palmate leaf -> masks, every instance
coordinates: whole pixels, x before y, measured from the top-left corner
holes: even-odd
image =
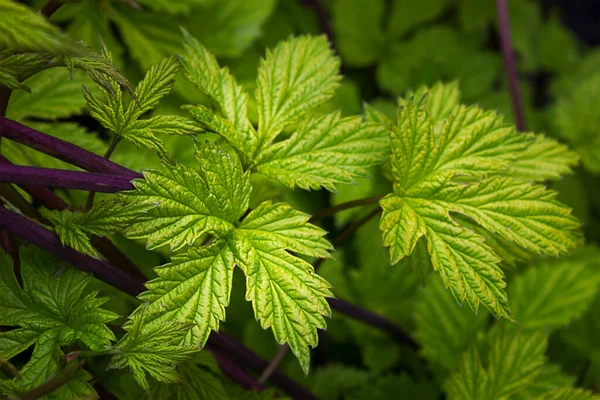
[[[514,160],[538,144],[531,135],[519,134],[492,112],[486,112],[476,107],[458,106],[448,113],[443,123],[433,120],[429,104],[437,104],[425,95],[410,98],[399,111],[398,126],[391,130],[392,153],[391,160],[391,172],[395,191],[380,201],[383,211],[380,224],[384,244],[390,247],[391,262],[395,263],[412,253],[417,243],[422,237],[426,239],[433,266],[441,275],[445,286],[449,288],[459,305],[466,301],[475,312],[481,302],[496,317],[511,317],[505,288],[504,275],[498,265],[501,260],[480,234],[454,219],[451,214],[458,214],[472,220],[483,229],[534,254],[563,255],[580,242],[579,224],[567,208],[555,200],[555,193],[547,190],[542,186],[522,182],[524,176],[518,173],[514,177],[507,173]],[[548,157],[544,152],[528,154],[533,159]],[[553,171],[536,176],[551,177],[555,175]],[[553,163],[560,166],[560,160]]]
[[[215,58],[191,36],[185,34],[186,55],[182,61],[187,77],[212,99],[212,109],[205,106],[184,106],[206,130],[219,134],[241,153],[243,165],[278,181],[291,188],[316,189],[323,187],[334,192],[336,184],[352,184],[356,178],[367,175],[367,169],[384,161],[389,148],[389,141],[385,128],[374,122],[365,122],[357,117],[341,118],[338,112],[318,116],[310,115],[314,110],[332,97],[340,79],[338,73],[339,61],[333,54],[325,37],[304,37],[291,38],[279,44],[273,51],[269,51],[259,67],[256,96],[259,118],[257,131],[249,122],[247,116],[247,95],[237,83],[226,68],[219,68]],[[274,143],[283,129],[293,126],[294,132],[290,138]]]
[[[186,245],[190,245],[207,233],[224,237],[234,228],[234,224],[243,214],[248,206],[251,187],[248,173],[244,173],[239,162],[221,149],[207,142],[198,149],[196,157],[200,167],[198,171],[180,164],[168,169],[158,170],[147,170],[143,172],[145,180],[133,180],[136,191],[132,193],[137,203],[143,205],[160,205],[150,211],[147,219],[134,224],[127,230],[127,236],[137,239],[148,238],[147,247],[153,249],[168,244],[172,250],[177,250]]]
[[[127,233],[131,238],[148,238],[148,246],[153,248],[168,244],[177,251],[186,245],[195,245],[172,257],[171,262],[155,269],[159,277],[147,283],[148,290],[139,297],[149,302],[144,318],[147,323],[163,323],[170,321],[194,324],[181,340],[186,344],[203,346],[212,330],[217,330],[220,322],[225,319],[225,309],[229,302],[234,267],[239,266],[247,276],[246,299],[252,301],[255,315],[264,329],[272,328],[276,339],[280,343],[288,342],[306,372],[309,366],[309,347],[317,344],[317,328],[325,329],[324,316],[331,314],[325,297],[332,297],[327,281],[315,274],[310,264],[292,253],[312,257],[327,257],[331,246],[323,237],[326,231],[308,223],[309,216],[281,203],[264,202],[239,221],[247,211],[251,189],[248,171],[244,174],[240,161],[237,156],[209,143],[199,145],[197,157],[199,164],[199,171],[179,165],[158,171],[145,171],[145,180],[134,181],[137,190],[126,195],[135,204],[154,206],[149,213],[149,219],[134,223]],[[207,245],[199,246],[194,242],[208,235],[212,236]]]
[[[0,325],[7,327],[20,327],[0,333],[0,355],[8,360],[36,344],[31,358],[20,372],[25,380],[17,382],[16,390],[24,391],[40,384],[52,373],[56,371],[60,358],[64,355],[59,346],[73,345],[78,340],[94,351],[103,351],[115,338],[113,333],[105,324],[117,318],[117,315],[100,307],[109,299],[96,298],[96,293],[84,295],[84,290],[91,277],[70,267],[65,266],[57,259],[30,244],[20,249],[20,265],[23,285],[20,287],[13,272],[10,257],[0,253]],[[85,387],[89,387],[84,378],[81,384]]]
[[[154,150],[162,157],[168,158],[168,154],[163,142],[155,135],[158,133],[177,134],[177,135],[197,133],[201,131],[193,120],[178,116],[159,116],[147,119],[138,119],[141,115],[153,109],[161,98],[170,92],[173,86],[176,75],[179,68],[179,63],[176,57],[170,57],[153,66],[132,93],[134,98],[126,108],[123,102],[123,94],[118,82],[106,76],[109,86],[102,86],[102,90],[107,102],[101,102],[83,86],[83,92],[92,116],[98,120],[103,126],[118,136],[126,139],[137,145],[141,145]],[[106,56],[110,61],[110,54]]]

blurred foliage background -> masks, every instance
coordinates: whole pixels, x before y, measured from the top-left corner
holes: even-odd
[[[291,35],[327,33],[342,60],[343,81],[337,95],[324,107],[328,110],[341,109],[344,115],[361,113],[365,103],[394,118],[398,97],[423,85],[458,80],[463,102],[497,110],[509,121],[513,120],[507,80],[500,51],[495,0],[177,0],[85,0],[64,5],[51,19],[75,39],[82,40],[98,51],[102,41],[111,50],[115,63],[133,83],[138,81],[149,67],[170,55],[182,52],[180,26],[187,30],[213,52],[247,89],[254,90],[257,67],[265,50]],[[575,173],[554,184],[561,201],[571,206],[583,223],[588,247],[575,258],[546,261],[557,265],[556,280],[580,263],[588,268],[576,278],[595,282],[593,287],[570,287],[571,292],[590,290],[588,306],[554,325],[547,353],[550,361],[534,391],[514,398],[529,398],[553,385],[576,383],[597,390],[600,386],[600,295],[597,285],[599,252],[594,246],[600,238],[600,52],[593,44],[600,40],[598,18],[580,19],[586,2],[509,0],[512,40],[517,62],[528,130],[561,139],[579,153],[582,161]],[[376,220],[372,221],[335,253],[335,261],[327,261],[319,271],[334,285],[336,295],[386,316],[412,333],[420,344],[426,367],[415,350],[373,329],[335,313],[315,352],[313,372],[306,378],[291,355],[285,357],[282,369],[323,398],[390,398],[390,393],[404,393],[407,398],[438,398],[441,385],[456,366],[460,355],[492,322],[484,311],[478,317],[468,309],[460,309],[436,279],[425,286],[407,261],[390,269],[387,252],[382,246]],[[50,69],[26,82],[33,92],[14,92],[7,116],[101,154],[110,137],[86,112],[80,84],[89,82],[82,74],[69,81],[65,69]],[[388,193],[390,188],[379,171],[373,170],[374,179],[362,180],[355,186],[341,187],[337,193],[291,191],[257,178],[253,201],[269,198],[280,198],[309,213],[339,202]],[[243,300],[242,276],[236,277],[225,329],[268,360],[274,356],[278,348],[271,335],[254,323],[250,304]],[[122,142],[111,159],[135,170],[156,167],[160,162],[154,153]],[[200,92],[180,78],[173,93],[158,106],[157,113],[182,113],[180,105],[206,102]],[[61,168],[69,166],[9,142],[4,152],[16,163]],[[118,245],[151,275],[151,268],[166,260],[159,254],[147,252],[137,243],[121,238]],[[507,270],[515,289],[509,298],[519,303],[518,287],[534,280],[548,268],[546,264]],[[174,159],[193,166],[193,154],[187,137],[163,137]],[[324,221],[334,238],[345,226],[371,210],[367,208],[348,210]],[[125,315],[132,305],[113,290],[113,307]],[[124,379],[114,385],[133,397],[136,386]],[[85,195],[68,192],[71,201],[83,202]],[[577,31],[567,28],[564,21],[577,27]],[[45,2],[34,0],[33,5],[39,7]],[[531,296],[541,296],[540,290],[531,292]]]

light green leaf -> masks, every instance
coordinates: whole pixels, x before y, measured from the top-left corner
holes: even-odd
[[[229,303],[233,274],[234,258],[230,248],[224,242],[218,241],[207,247],[191,248],[184,253],[172,256],[171,263],[155,268],[158,277],[145,284],[148,290],[141,295],[140,299],[149,301],[145,316],[145,323],[158,323],[172,321],[178,321],[194,324],[185,336],[184,343],[194,346],[204,346],[211,330],[218,331],[220,321],[225,321],[225,309]]]
[[[186,73],[186,77],[214,101],[217,109],[226,120],[214,116],[204,108],[188,108],[197,119],[214,131],[225,137],[231,145],[249,154],[255,149],[257,139],[256,133],[247,118],[247,96],[226,68],[220,68],[214,56],[195,39],[184,31],[184,47],[187,54],[182,59],[182,64]]]
[[[497,317],[512,318],[505,291],[504,275],[498,265],[501,260],[491,247],[484,242],[484,237],[454,220],[451,214],[456,213],[471,219],[483,229],[514,243],[532,254],[563,255],[580,242],[579,223],[566,207],[556,201],[554,193],[540,186],[521,183],[506,173],[514,159],[531,145],[533,137],[517,133],[514,128],[503,124],[502,119],[493,113],[474,107],[456,106],[438,129],[429,112],[427,98],[424,94],[421,98],[411,98],[399,111],[398,126],[391,130],[392,153],[391,160],[394,192],[380,201],[383,211],[380,224],[384,245],[389,246],[391,262],[395,263],[412,252],[421,237],[427,239],[428,249],[434,269],[440,272],[444,284],[452,293],[459,304],[466,301],[475,312],[480,302]]]
[[[78,251],[97,258],[101,258],[100,254],[94,249],[90,243],[90,238],[92,235],[103,236],[108,236],[122,231],[131,225],[135,219],[139,217],[142,213],[152,207],[136,204],[128,204],[121,201],[104,201],[96,203],[87,213],[79,213],[68,210],[59,211],[55,210],[42,210],[43,215],[54,225],[54,229],[59,237],[63,245],[73,248]]]
[[[536,400],[596,400],[600,399],[600,396],[597,396],[590,392],[577,388],[566,388],[562,389],[557,389],[536,398]]]
[[[149,211],[148,218],[133,224],[126,232],[127,236],[138,239],[148,238],[147,247],[153,249],[168,244],[172,250],[177,250],[186,245],[191,245],[204,234],[211,233],[223,237],[234,228],[234,224],[244,213],[248,206],[251,187],[248,173],[244,173],[237,157],[207,142],[200,147],[196,156],[200,167],[198,171],[180,164],[160,170],[143,170],[144,180],[133,180],[136,192],[131,192],[134,201],[141,205],[153,205],[158,206]]]
[[[454,400],[484,399],[488,400],[503,399],[521,390],[536,380],[537,375],[542,372],[545,360],[544,353],[547,346],[547,336],[540,333],[522,333],[512,327],[502,326],[497,326],[488,334],[487,343],[488,349],[485,355],[480,355],[480,351],[475,345],[463,355],[454,374],[447,380],[446,391],[449,399]]]
[[[600,281],[598,274],[589,264],[593,256],[598,257],[599,253],[597,250],[587,258],[579,257],[566,257],[554,262],[548,262],[532,267],[513,281],[509,291],[509,297],[515,318],[523,329],[529,330],[554,328],[566,325],[581,316],[591,304],[596,296]]]
[[[455,367],[461,355],[474,340],[477,332],[484,326],[488,319],[486,312],[476,316],[466,308],[457,308],[455,300],[445,289],[441,280],[438,276],[432,275],[427,279],[425,287],[418,296],[414,311],[416,326],[415,336],[422,348],[421,353],[428,360],[450,370]]]
[[[287,342],[298,359],[304,371],[308,372],[310,355],[308,346],[316,347],[318,341],[317,328],[325,329],[326,323],[322,316],[329,316],[331,311],[325,297],[332,297],[327,281],[315,274],[314,269],[309,263],[289,253],[289,251],[310,256],[317,255],[323,256],[330,246],[322,236],[325,232],[316,227],[306,223],[308,216],[293,210],[288,205],[263,203],[263,205],[249,214],[234,233],[229,245],[234,249],[234,253],[247,278],[246,293],[246,300],[252,301],[255,316],[260,322],[263,329],[272,328],[277,342],[281,344]]]
[[[154,108],[160,99],[172,89],[179,66],[179,61],[173,56],[164,60],[150,68],[145,77],[137,86],[134,93],[134,98],[125,109],[123,102],[123,93],[116,81],[110,79],[110,90],[103,88],[103,92],[107,102],[106,104],[99,101],[83,86],[83,92],[91,113],[104,127],[114,132],[117,136],[122,137],[139,146],[140,145],[155,150],[161,157],[168,158],[168,153],[162,141],[155,136],[167,125],[169,133],[181,134],[181,129],[193,126],[189,120],[183,120],[178,117],[162,116],[157,119],[137,119],[144,113]]]
[[[542,395],[546,395],[558,389],[563,389],[572,385],[575,379],[561,371],[561,367],[557,364],[552,364],[546,363],[535,376],[535,380],[528,385],[522,390],[514,394],[510,399],[521,400],[527,400],[535,398]]]
[[[128,332],[116,345],[112,352],[116,353],[110,361],[108,368],[120,369],[128,367],[132,370],[134,377],[138,384],[146,390],[150,389],[146,374],[160,382],[167,383],[179,383],[181,378],[176,369],[177,365],[192,358],[199,350],[196,346],[182,344],[184,338],[192,325],[169,321],[165,322],[155,322],[145,323],[145,316],[147,303],[144,303],[132,316],[126,328]]]
[[[558,180],[564,175],[572,174],[572,168],[578,164],[579,160],[577,153],[568,150],[567,146],[561,144],[555,140],[541,135],[537,135],[534,142],[525,150],[519,154],[517,158],[511,165],[509,169],[509,173],[516,178],[524,181],[539,182],[547,180]]]
[[[270,146],[261,152],[256,161],[257,171],[277,180],[291,188],[297,186],[304,189],[319,189],[321,186],[331,191],[335,191],[335,184],[353,184],[355,177],[364,177],[367,173],[366,168],[383,163],[389,150],[389,142],[387,132],[381,124],[365,122],[359,117],[341,118],[339,111],[320,117],[304,119],[290,138]]]
[[[0,47],[18,51],[63,52],[73,49],[73,45],[69,38],[61,33],[58,28],[52,25],[41,15],[22,4],[9,0],[0,0],[0,15],[2,15],[0,22]]]
[[[256,97],[258,104],[258,150],[264,149],[276,138],[285,126],[297,121],[309,111],[331,98],[340,80],[338,72],[340,64],[338,59],[334,56],[326,37],[322,36],[316,37],[304,36],[290,39],[277,45],[272,51],[267,51],[265,59],[261,61],[258,74]]]

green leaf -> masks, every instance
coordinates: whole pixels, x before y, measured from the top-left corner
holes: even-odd
[[[459,399],[463,400],[476,399],[483,399],[490,400],[507,398],[532,383],[543,370],[545,359],[544,355],[547,345],[547,336],[540,333],[522,333],[503,324],[495,327],[488,336],[487,345],[489,349],[482,355],[475,345],[463,355],[456,371],[447,381],[446,390],[449,399]]]
[[[525,150],[519,154],[517,158],[511,165],[509,169],[509,173],[516,178],[524,181],[539,182],[547,180],[558,180],[564,175],[572,174],[572,168],[578,164],[579,160],[577,153],[568,150],[567,146],[561,144],[553,139],[541,135],[537,135],[534,142]]]
[[[258,150],[264,150],[276,138],[285,126],[297,121],[309,111],[331,98],[340,80],[338,72],[340,64],[338,59],[334,55],[325,36],[313,37],[304,36],[290,39],[277,45],[272,51],[267,51],[266,57],[259,66],[256,96],[258,104]]]
[[[345,0],[337,0],[332,3],[332,22],[337,46],[344,61],[350,66],[363,67],[375,63],[380,57],[385,45],[385,35],[381,28],[381,23],[384,16],[385,9],[383,0],[356,0],[349,2]],[[358,25],[362,29],[355,29]]]
[[[74,79],[70,79],[65,70],[59,67],[43,71],[24,81],[23,84],[31,88],[31,93],[19,91],[12,94],[8,107],[7,118],[20,121],[26,117],[33,117],[47,119],[55,119],[68,117],[79,113],[85,106],[85,100],[81,95],[81,85],[91,81],[81,73],[74,75]]]
[[[417,243],[422,237],[427,239],[428,249],[434,269],[440,273],[445,286],[449,288],[459,305],[466,301],[475,312],[480,302],[497,317],[511,318],[505,287],[504,275],[498,265],[501,260],[480,234],[455,221],[451,214],[460,214],[472,220],[482,228],[534,254],[563,255],[580,242],[579,223],[566,207],[555,200],[555,194],[541,186],[520,183],[519,179],[506,174],[515,158],[532,144],[532,137],[518,133],[493,113],[474,107],[458,106],[450,113],[438,129],[429,111],[427,95],[418,98],[411,98],[399,111],[398,126],[391,130],[392,153],[391,160],[394,192],[380,201],[383,211],[380,228],[383,232],[383,244],[390,247],[390,257],[393,264],[412,253]]]
[[[185,400],[224,400],[229,398],[221,382],[220,371],[216,362],[210,352],[205,351],[199,353],[191,360],[178,365],[177,370],[181,377],[181,384],[169,384],[159,383],[154,381],[150,383],[150,391],[145,393],[143,399],[154,400],[187,399]]]
[[[585,168],[594,173],[600,172],[600,136],[598,132],[597,122],[600,117],[600,111],[594,105],[600,102],[600,75],[596,74],[590,78],[581,82],[568,93],[560,97],[555,103],[553,113],[554,117],[553,121],[558,134],[565,138],[578,153]]]
[[[346,395],[350,394],[360,388],[360,387],[369,383],[369,374],[367,371],[348,366],[341,364],[330,363],[325,366],[317,369],[312,377],[312,391],[318,398],[327,399],[331,399],[346,398]]]
[[[213,100],[219,113],[223,115],[224,119],[214,116],[205,108],[188,108],[196,118],[211,130],[220,134],[228,140],[230,144],[244,152],[250,152],[255,148],[257,139],[254,129],[247,119],[247,96],[226,68],[220,68],[214,56],[194,38],[184,31],[184,47],[187,54],[181,60],[188,79]]]
[[[185,322],[194,324],[185,336],[184,343],[192,345],[204,346],[211,330],[218,331],[220,321],[225,321],[225,309],[229,303],[233,275],[234,259],[231,249],[224,242],[218,241],[207,247],[191,248],[184,253],[173,256],[170,263],[154,269],[159,277],[145,284],[148,290],[141,295],[140,299],[149,301],[146,311],[145,323],[155,323],[173,321]]]
[[[116,81],[110,80],[110,90],[103,88],[103,93],[108,103],[102,103],[83,86],[83,92],[91,113],[104,127],[114,132],[117,136],[122,137],[134,143],[157,151],[161,157],[168,158],[168,153],[162,141],[155,135],[160,132],[181,134],[182,129],[193,126],[191,121],[177,117],[164,116],[141,120],[137,119],[144,113],[153,109],[161,98],[172,89],[179,66],[178,58],[170,57],[153,66],[135,89],[134,98],[125,109],[123,102],[123,93]]]
[[[330,316],[331,310],[325,298],[332,297],[327,281],[315,274],[313,266],[288,252],[311,256],[327,256],[326,250],[332,248],[322,236],[326,233],[319,228],[307,223],[308,215],[296,211],[286,204],[277,204],[263,203],[258,209],[251,211],[233,235],[230,245],[247,278],[246,293],[246,300],[252,301],[255,316],[260,322],[263,329],[272,328],[277,342],[281,344],[287,342],[298,359],[304,371],[308,373],[310,354],[307,346],[315,347],[318,341],[317,328],[325,329],[326,324],[322,316]]]
[[[100,307],[109,299],[95,297],[96,293],[83,295],[85,288],[92,277],[63,264],[57,259],[30,244],[21,248],[19,253],[22,282],[22,288],[18,283],[14,274],[10,257],[0,253],[0,325],[6,327],[20,327],[0,333],[0,355],[6,359],[10,359],[35,344],[31,358],[20,371],[23,380],[15,380],[14,390],[23,392],[43,383],[59,366],[59,360],[64,355],[59,346],[71,346],[78,340],[94,351],[103,351],[115,338],[113,333],[105,324],[117,318],[117,315]],[[75,391],[86,395],[95,393],[87,381],[90,375],[80,374],[73,383],[56,391],[57,398],[75,398],[68,393]]]
[[[561,367],[557,364],[545,364],[535,376],[535,380],[528,385],[522,390],[514,394],[511,398],[518,400],[528,400],[542,395],[546,395],[555,390],[571,386],[574,382],[575,379],[561,371]]]
[[[10,0],[0,0],[0,14],[2,18],[0,22],[0,47],[21,51],[37,51],[60,52],[71,50],[73,46],[68,37],[62,34],[57,27],[53,26],[41,15],[35,12],[24,5]]]
[[[354,177],[364,177],[367,173],[366,168],[383,163],[389,150],[389,142],[387,132],[381,124],[365,122],[359,117],[341,118],[339,111],[320,117],[304,119],[298,126],[295,133],[288,139],[274,144],[261,152],[256,161],[257,171],[277,180],[292,189],[296,186],[305,189],[319,189],[321,186],[331,191],[335,191],[335,184],[350,184],[355,183]]]
[[[122,231],[133,223],[140,215],[150,207],[136,204],[128,204],[118,200],[110,201],[97,202],[87,213],[79,213],[68,210],[59,211],[55,210],[50,211],[46,210],[42,211],[43,215],[54,225],[54,229],[58,235],[63,245],[71,247],[78,251],[100,259],[99,253],[90,245],[90,236],[94,235],[99,236],[108,236]]]
[[[529,269],[523,274],[514,280],[509,291],[509,297],[515,318],[523,329],[529,330],[560,327],[568,324],[582,315],[591,304],[596,296],[600,281],[597,271],[590,267],[590,260],[600,255],[597,249],[591,248],[596,250],[585,258],[579,257],[566,257],[553,262],[542,263]]]
[[[440,278],[432,275],[427,279],[425,288],[421,292],[417,300],[414,311],[416,326],[415,336],[422,348],[421,352],[424,358],[447,369],[451,369],[455,367],[461,355],[473,341],[477,332],[484,326],[488,319],[486,313],[475,315],[467,309],[457,308],[455,301],[445,289]]]
[[[597,396],[590,392],[577,388],[566,388],[562,389],[557,389],[536,398],[536,400],[596,400],[600,399],[600,396]]]
[[[207,142],[198,149],[196,157],[200,167],[198,171],[180,164],[161,170],[143,170],[144,180],[133,180],[136,191],[130,193],[137,204],[157,207],[150,210],[147,219],[134,223],[126,232],[127,236],[137,239],[148,238],[147,248],[152,249],[168,244],[172,250],[177,250],[186,245],[190,245],[204,235],[209,233],[224,237],[234,228],[234,224],[244,213],[248,206],[251,188],[248,173],[244,173],[239,160],[220,148]]]
[[[450,3],[448,0],[431,0],[427,2],[417,2],[410,0],[394,0],[387,23],[387,34],[390,39],[399,38],[401,37],[419,25],[434,19],[444,12]]]
[[[170,321],[145,323],[147,302],[137,309],[126,326],[127,334],[117,343],[112,351],[114,354],[107,368],[122,369],[128,366],[132,371],[135,379],[141,387],[149,391],[150,387],[146,375],[149,375],[161,383],[175,383],[180,382],[181,378],[176,369],[177,365],[192,358],[199,350],[196,346],[185,345],[181,343],[193,325]]]

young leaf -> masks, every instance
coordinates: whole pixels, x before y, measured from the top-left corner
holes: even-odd
[[[438,132],[428,109],[427,96],[410,99],[399,112],[398,126],[391,131],[392,152],[391,161],[394,192],[380,201],[383,211],[380,225],[384,244],[390,247],[391,262],[395,263],[412,252],[421,237],[426,238],[434,269],[440,272],[445,286],[449,288],[460,305],[465,300],[475,312],[480,302],[497,317],[511,317],[505,290],[504,275],[498,266],[500,259],[480,235],[465,226],[457,224],[451,217],[452,213],[460,214],[473,220],[484,229],[516,244],[531,253],[554,255],[565,254],[580,241],[578,220],[570,215],[570,210],[554,200],[555,194],[540,186],[520,183],[519,179],[499,175],[505,173],[515,158],[531,144],[531,137],[518,133],[512,128],[503,124],[498,116],[475,107],[457,107],[449,114]]]
[[[510,166],[508,173],[512,176],[523,181],[540,182],[547,180],[559,180],[561,176],[571,174],[572,170],[571,168],[577,165],[579,161],[579,156],[574,152],[568,150],[567,146],[561,144],[555,140],[541,135],[537,135],[534,142],[525,150],[521,152]]]
[[[487,344],[489,348],[485,356],[480,356],[477,346],[474,346],[463,355],[456,371],[447,382],[446,389],[449,399],[473,400],[478,399],[494,400],[507,398],[514,393],[522,389],[535,380],[537,375],[541,372],[545,361],[544,353],[547,346],[547,336],[539,333],[522,333],[512,327],[496,326],[488,336]]]
[[[67,210],[60,211],[54,210],[50,211],[46,210],[42,211],[43,215],[54,225],[54,229],[58,235],[62,243],[79,251],[97,258],[101,258],[99,254],[90,244],[90,236],[94,235],[99,236],[108,236],[121,231],[132,224],[140,215],[150,207],[137,204],[128,204],[121,201],[104,201],[96,203],[87,213],[78,213]]]
[[[135,313],[126,327],[128,333],[117,343],[112,351],[114,354],[107,368],[123,369],[128,366],[133,372],[134,378],[144,389],[149,390],[149,385],[146,375],[150,375],[159,382],[168,383],[176,383],[180,381],[180,376],[175,369],[177,365],[192,358],[199,350],[196,346],[185,345],[181,343],[192,325],[170,321],[145,323],[145,316],[147,304],[143,304]]]
[[[200,167],[198,171],[179,164],[172,168],[160,170],[147,170],[143,172],[145,179],[132,181],[137,191],[131,193],[139,205],[152,205],[159,206],[149,211],[148,219],[133,224],[126,232],[129,237],[139,239],[148,238],[147,248],[154,249],[169,243],[171,250],[177,250],[186,245],[190,245],[203,235],[209,233],[223,237],[234,228],[234,224],[244,213],[248,206],[251,188],[248,173],[244,173],[239,160],[228,153],[207,142],[198,150],[196,157]]]
[[[522,275],[515,279],[510,288],[509,295],[515,318],[523,329],[531,330],[552,327],[560,327],[581,316],[591,304],[596,296],[600,282],[600,278],[586,260],[591,260],[598,257],[598,249],[590,248],[595,251],[585,257],[567,257],[551,263],[544,263],[530,268]]]
[[[258,149],[269,145],[279,134],[285,126],[297,121],[310,110],[325,102],[332,97],[340,79],[338,73],[340,62],[333,54],[325,36],[311,37],[306,36],[291,39],[281,43],[272,51],[268,51],[265,59],[261,61],[258,73],[256,97],[258,104]]]
[[[106,104],[99,101],[83,86],[83,92],[91,113],[104,127],[114,132],[117,136],[122,137],[134,143],[157,151],[161,157],[169,158],[167,151],[162,141],[156,137],[156,133],[189,134],[199,132],[199,128],[190,120],[176,116],[163,116],[147,119],[137,119],[144,113],[154,108],[160,99],[172,89],[179,66],[178,60],[174,57],[170,57],[153,66],[135,89],[134,98],[126,109],[123,103],[123,94],[117,82],[108,78],[110,84],[109,89],[103,87],[103,92],[107,102]]]

